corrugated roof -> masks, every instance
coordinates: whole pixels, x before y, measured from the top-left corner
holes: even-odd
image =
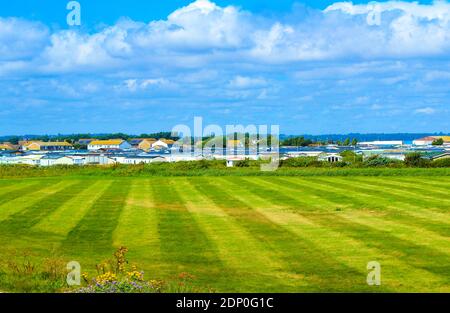
[[[439,139],[439,138],[443,139],[444,142],[450,142],[450,136],[433,136],[434,138]]]
[[[123,143],[124,141],[125,140],[118,139],[115,139],[111,140],[99,140],[93,141],[89,144],[92,145],[119,145]]]
[[[414,140],[416,141],[433,141],[437,138],[430,136],[426,137],[425,137],[418,139]]]
[[[73,145],[67,142],[36,142],[41,146],[71,146]]]

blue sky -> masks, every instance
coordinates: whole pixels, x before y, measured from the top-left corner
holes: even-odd
[[[446,1],[420,1],[416,3],[391,1],[367,4],[367,1],[342,2],[332,1],[303,1],[229,0],[167,1],[117,0],[80,1],[82,8],[82,26],[70,28],[65,22],[67,13],[65,0],[20,0],[0,5],[0,135],[87,132],[111,132],[120,131],[135,133],[169,130],[178,123],[192,125],[194,116],[202,116],[205,124],[279,124],[282,133],[419,132],[450,132],[450,4]]]

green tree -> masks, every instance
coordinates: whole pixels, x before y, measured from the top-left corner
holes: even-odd
[[[348,150],[342,152],[339,154],[343,157],[343,161],[347,163],[353,163],[351,164],[358,163],[359,163],[363,161],[363,156],[355,153],[355,152]]]
[[[441,138],[437,138],[439,139],[435,139],[432,143],[432,145],[436,146],[440,146],[444,144],[444,140]]]
[[[421,153],[417,152],[413,152],[406,155],[404,161],[405,165],[412,167],[426,167],[429,165],[430,161],[426,159],[423,158]]]
[[[356,146],[358,144],[358,140],[355,138],[354,138],[351,143],[352,146]]]
[[[347,137],[343,143],[343,146],[349,146],[350,144],[350,139],[348,138]]]

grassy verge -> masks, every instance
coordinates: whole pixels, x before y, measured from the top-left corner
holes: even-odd
[[[130,165],[100,166],[86,166],[82,167],[72,166],[41,167],[21,166],[0,166],[0,178],[59,177],[167,177],[184,177],[207,176],[315,176],[450,176],[450,168],[354,168],[350,167],[340,168],[297,168],[283,167],[271,172],[267,172],[261,171],[259,167],[237,168],[227,168],[217,167],[213,163],[203,168],[199,165],[185,164],[164,164]]]

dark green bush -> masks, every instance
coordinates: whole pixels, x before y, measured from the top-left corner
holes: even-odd
[[[281,161],[280,164],[281,167],[322,167],[326,165],[324,162],[318,161],[316,157],[297,157],[295,158],[291,158],[284,160]]]
[[[374,155],[364,160],[363,165],[366,167],[394,167],[394,165],[398,165],[402,166],[403,162],[399,160],[396,160],[377,155]]]
[[[443,168],[444,167],[450,167],[450,158],[443,158],[445,159],[441,159],[433,161],[430,164],[431,167]]]
[[[431,161],[427,159],[424,159],[422,154],[418,152],[412,152],[414,153],[410,153],[405,156],[404,164],[409,167],[429,167]]]
[[[241,168],[246,167],[250,167],[250,163],[249,159],[244,159],[246,160],[241,160],[236,162],[235,165],[236,167]]]
[[[349,164],[357,164],[362,162],[363,160],[363,156],[359,154],[357,154],[353,151],[349,150],[347,150],[342,152],[339,154],[343,157],[343,161]]]

